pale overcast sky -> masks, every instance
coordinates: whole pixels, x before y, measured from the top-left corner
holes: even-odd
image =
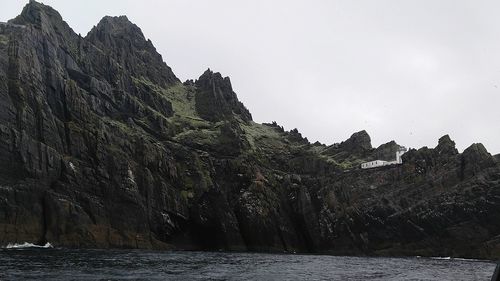
[[[142,29],[146,37],[150,38],[167,63],[181,80],[196,79],[208,67],[230,77],[235,91],[251,112],[256,122],[276,121],[287,129],[296,128],[310,140],[330,144],[344,140],[356,131],[366,129],[371,136],[374,147],[391,140],[410,147],[435,146],[439,137],[448,133],[461,151],[474,142],[482,142],[492,154],[500,153],[500,2],[496,0],[390,0],[313,0],[306,1],[276,0],[237,1],[233,0],[170,0],[166,1],[88,0],[46,0],[42,2],[56,8],[72,28],[83,36],[105,15],[125,15]],[[1,0],[0,21],[5,21],[18,15],[27,1]]]

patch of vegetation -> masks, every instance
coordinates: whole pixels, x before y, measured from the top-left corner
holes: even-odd
[[[212,146],[217,143],[220,134],[219,130],[202,129],[200,130],[190,130],[180,133],[174,137],[174,140],[183,143],[202,146]]]
[[[181,198],[186,201],[188,201],[194,197],[194,192],[192,191],[184,190],[183,189],[180,193]]]
[[[331,156],[326,155],[322,154],[318,154],[318,156],[322,158],[328,162],[329,163],[334,165],[343,170],[348,170],[352,169],[359,168],[362,163],[366,162],[365,159],[358,159],[354,157],[350,157],[341,161],[338,160]]]
[[[134,83],[143,85],[150,89],[153,93],[158,95],[162,98],[169,101],[171,103],[173,111],[173,116],[168,118],[175,127],[175,132],[182,132],[190,130],[208,129],[213,127],[213,124],[201,118],[196,111],[195,106],[194,90],[192,87],[183,85],[182,83],[178,83],[166,89],[158,86],[146,78],[142,77],[133,77]]]
[[[274,148],[283,148],[285,144],[284,144],[282,135],[274,128],[264,125],[253,122],[245,123],[244,122],[239,125],[243,130],[248,141],[252,148],[255,149],[258,147],[265,148],[271,146]]]
[[[132,81],[136,84],[142,84],[147,86],[153,90],[157,91],[161,91],[161,88],[148,79],[142,76],[140,77],[132,77]]]
[[[195,109],[194,93],[186,86],[181,83],[178,83],[173,86],[167,89],[163,89],[161,92],[172,104],[174,111],[174,115],[185,117],[195,120],[204,121],[204,120],[200,118]]]
[[[105,116],[103,116],[102,119],[104,122],[106,124],[110,126],[118,129],[123,132],[127,134],[132,135],[135,133],[133,129],[126,124],[122,122],[115,120]]]
[[[132,95],[128,94],[127,95],[130,99],[132,101],[139,107],[141,111],[143,111],[154,118],[158,119],[162,119],[167,120],[167,117],[162,113],[158,111],[154,108],[146,104],[138,98]]]
[[[359,164],[357,164],[358,161],[350,162],[352,161],[344,161],[338,164],[338,166],[342,169],[344,170],[356,168],[360,166],[360,164],[364,161],[360,161],[359,160]]]
[[[8,36],[6,36],[2,34],[0,34],[0,44],[6,44],[4,45],[8,44],[9,40]]]
[[[67,126],[68,128],[71,132],[80,133],[84,132],[84,129],[78,124],[72,121],[68,121],[70,122],[67,122]]]
[[[210,129],[214,127],[214,125],[204,120],[199,120],[194,118],[177,116],[177,115],[172,116],[170,119],[175,126],[177,132],[183,132],[189,130],[191,130]]]

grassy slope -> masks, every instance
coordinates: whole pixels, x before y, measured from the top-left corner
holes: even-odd
[[[152,89],[152,94],[159,95],[169,101],[172,105],[174,113],[172,117],[166,117],[162,115],[172,125],[176,128],[173,136],[173,140],[181,143],[194,143],[204,146],[216,143],[220,133],[220,128],[224,122],[210,122],[201,118],[196,111],[195,106],[195,87],[178,83],[166,89],[159,87],[143,77],[135,78],[134,82],[143,84]],[[245,137],[249,144],[250,148],[247,154],[261,155],[274,154],[286,155],[295,150],[306,148],[304,144],[291,141],[287,138],[287,132],[283,132],[274,127],[253,122],[243,122],[236,117]],[[350,157],[340,162],[333,156],[328,155],[321,153],[328,148],[325,146],[316,145],[306,147],[308,152],[338,167],[346,170],[358,167],[364,160]],[[160,115],[162,114],[146,105],[145,106],[153,115]]]

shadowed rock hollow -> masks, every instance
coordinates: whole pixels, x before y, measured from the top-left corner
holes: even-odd
[[[105,17],[84,37],[75,34],[54,9],[31,0],[19,16],[0,27],[0,244],[19,242],[51,243],[62,247],[123,247],[132,248],[317,252],[339,254],[458,256],[500,258],[500,175],[499,156],[491,156],[481,144],[473,144],[460,155],[449,136],[442,137],[435,148],[412,149],[403,156],[403,164],[365,170],[358,169],[360,163],[376,159],[390,160],[399,146],[394,141],[372,149],[369,134],[361,130],[343,143],[328,146],[318,143],[312,144],[295,129],[288,132],[277,124],[257,124],[234,92],[229,78],[208,70],[195,81],[180,82],[139,28],[124,17]]]

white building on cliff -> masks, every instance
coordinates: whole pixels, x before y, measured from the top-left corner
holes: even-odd
[[[402,156],[407,150],[405,147],[401,146],[397,149],[396,153],[396,157],[394,161],[375,160],[373,161],[362,163],[361,166],[362,169],[367,169],[372,168],[385,166],[389,165],[393,165],[402,164]]]

